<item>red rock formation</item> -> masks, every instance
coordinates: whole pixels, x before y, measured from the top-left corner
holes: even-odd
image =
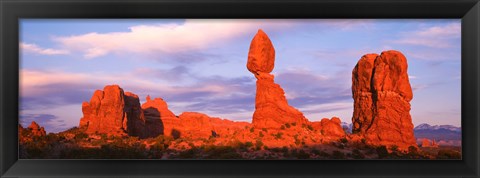
[[[177,129],[180,131],[180,136],[182,137],[195,138],[208,138],[213,135],[215,135],[212,123],[210,121],[210,117],[206,115],[201,113],[191,112],[185,112],[181,114],[180,113],[179,118],[181,122],[181,127]]]
[[[292,123],[294,122],[300,125],[304,123],[308,123],[308,121],[301,112],[289,105],[284,95],[284,91],[278,84],[274,83],[274,76],[268,73],[274,69],[275,51],[273,46],[267,35],[260,29],[253,39],[251,43],[247,65],[248,70],[254,74],[257,79],[256,86],[257,84],[255,110],[252,121],[253,125],[257,128],[270,128],[279,129],[284,123]]]
[[[384,145],[388,147],[396,144],[400,150],[408,150],[408,146],[416,146],[413,131],[413,125],[410,113],[410,101],[413,96],[407,73],[407,61],[404,55],[397,51],[384,51],[380,56],[373,54],[366,55],[361,58],[352,72],[352,90],[354,101],[354,113],[352,118],[353,126],[353,133],[357,133],[363,135],[368,143],[374,145]]]
[[[146,130],[145,126],[146,121],[138,96],[130,92],[125,92],[124,95],[124,99],[125,103],[124,112],[125,113],[123,121],[123,127],[127,132],[130,136],[146,137]]]
[[[439,146],[437,142],[434,140],[432,140],[432,147],[438,147]]]
[[[145,120],[139,103],[138,96],[131,93],[124,93],[123,89],[116,85],[110,85],[105,87],[103,91],[97,89],[91,99],[89,104],[87,101],[82,104],[83,117],[80,121],[80,127],[86,127],[86,133],[105,133],[111,135],[127,135],[144,137],[145,130],[144,128]]]
[[[433,145],[430,144],[430,140],[425,138],[422,140],[422,147],[425,147],[423,148],[427,147],[431,147]]]
[[[345,132],[342,127],[340,119],[337,117],[332,117],[331,120],[325,118],[321,120],[321,131],[322,135],[338,137],[343,137],[345,136]]]
[[[431,140],[424,138],[423,140],[422,138],[421,147],[428,148],[437,148],[438,146],[438,144],[434,141],[436,140]]]
[[[166,102],[161,98],[156,98],[151,101],[150,96],[147,96],[146,101],[142,106],[146,120],[146,127],[147,137],[155,137],[162,134],[167,135],[171,135],[172,127],[179,124],[179,120],[173,112],[169,110]]]
[[[275,54],[275,50],[272,43],[266,33],[259,29],[257,33],[253,39],[250,46],[248,57],[247,67],[249,71],[255,74],[259,72],[269,73],[273,70],[274,66]]]
[[[33,137],[34,136],[46,136],[46,130],[45,132],[44,127],[41,127],[34,121],[33,120],[28,128],[31,132]]]

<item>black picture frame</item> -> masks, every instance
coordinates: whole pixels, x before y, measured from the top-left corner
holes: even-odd
[[[248,176],[261,177],[426,177],[476,177],[480,175],[479,143],[480,113],[479,107],[480,41],[480,4],[478,0],[324,0],[200,0],[155,0],[128,1],[110,0],[0,0],[1,27],[0,44],[1,48],[0,77],[0,177],[103,177],[107,176],[142,177],[240,177]],[[227,18],[400,18],[404,19],[423,18],[462,18],[462,85],[462,146],[463,160],[325,160],[277,160],[149,160],[18,160],[17,154],[18,146],[18,135],[19,49],[19,18]]]

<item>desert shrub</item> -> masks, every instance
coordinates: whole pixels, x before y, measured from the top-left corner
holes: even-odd
[[[307,129],[308,129],[312,131],[314,130],[313,126],[309,125],[308,124]]]
[[[366,144],[366,140],[367,139],[363,138],[361,139],[361,143]]]
[[[268,132],[266,128],[262,128],[262,131],[267,132]]]
[[[376,148],[376,153],[377,151],[378,156],[381,160],[381,158],[386,158],[389,154],[387,149],[386,146],[380,146]]]
[[[256,141],[255,145],[257,150],[260,150],[261,148],[264,144],[261,140],[256,140]]]
[[[345,144],[349,141],[345,138],[342,138],[341,137],[340,142]]]
[[[233,147],[229,146],[217,146],[212,148],[207,152],[208,156],[205,158],[214,159],[237,159],[241,158],[241,155],[237,153],[235,149]]]
[[[417,153],[418,151],[418,149],[414,146],[409,146],[408,148],[408,152],[411,153]]]
[[[264,137],[264,136],[263,132],[259,132],[259,137]]]
[[[263,146],[264,151],[265,150],[268,150],[269,148],[269,147],[265,145],[266,146]]]
[[[301,144],[301,140],[296,137],[293,139],[295,139],[295,143],[297,146]]]
[[[279,132],[273,136],[277,139],[281,139],[283,134],[282,132]]]
[[[450,149],[441,149],[438,151],[437,158],[440,159],[461,159],[461,157],[462,157],[460,152]]]
[[[252,127],[250,130],[251,134],[252,133],[254,132],[254,128]]]
[[[396,152],[398,151],[398,146],[396,145],[392,145],[390,148],[391,151]]]
[[[285,126],[283,124],[280,128],[280,129],[285,130]]]
[[[334,152],[333,150],[332,157],[333,155],[333,159],[345,159],[345,154],[342,152],[335,150]]]
[[[253,143],[249,141],[248,142],[244,142],[246,143],[244,144],[246,148],[248,148],[253,147]]]
[[[364,159],[365,157],[366,156],[357,149],[354,149],[352,152],[352,157],[355,159]]]
[[[303,150],[303,149],[299,151],[297,155],[297,158],[300,159],[309,159],[310,158],[310,154],[306,153],[305,150]]]
[[[198,157],[196,155],[196,149],[187,149],[189,150],[181,151],[177,156],[178,158],[183,159],[190,159]]]
[[[315,148],[314,147],[311,151],[312,153],[316,155],[320,155],[320,150],[319,150]]]
[[[74,137],[75,141],[78,141],[88,138],[88,134],[81,132],[79,133],[77,133]]]
[[[292,126],[296,126],[297,125],[296,122],[292,122],[291,124]]]
[[[285,126],[286,128],[290,128],[292,126],[288,123],[286,123]]]

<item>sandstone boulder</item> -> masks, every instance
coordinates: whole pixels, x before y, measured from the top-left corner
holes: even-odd
[[[273,70],[274,66],[275,54],[275,50],[272,43],[267,35],[263,30],[259,29],[257,33],[252,40],[249,51],[248,58],[247,66],[248,70],[254,74],[256,74],[259,72],[269,73]]]

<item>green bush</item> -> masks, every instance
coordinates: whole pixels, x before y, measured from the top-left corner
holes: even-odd
[[[460,152],[454,150],[448,149],[441,149],[438,151],[437,158],[440,159],[461,159],[462,157]]]
[[[306,153],[303,149],[299,151],[297,155],[297,158],[300,159],[309,159],[310,158],[310,154]]]
[[[333,150],[333,155],[332,155],[334,159],[345,159],[345,154],[342,152],[335,150],[334,152]]]
[[[282,132],[279,132],[273,136],[277,139],[281,139],[283,134]]]
[[[394,152],[397,152],[398,150],[398,146],[396,145],[391,145],[390,150]]]
[[[376,153],[377,151],[378,156],[380,159],[385,158],[389,155],[388,151],[386,147],[387,146],[380,146],[376,148]]]
[[[264,144],[261,140],[256,140],[256,141],[255,145],[257,150],[260,150],[261,148]]]
[[[365,157],[366,156],[357,149],[354,149],[352,152],[352,157],[355,159],[364,159]]]
[[[309,125],[308,124],[307,128],[312,131],[314,130],[313,126]]]

